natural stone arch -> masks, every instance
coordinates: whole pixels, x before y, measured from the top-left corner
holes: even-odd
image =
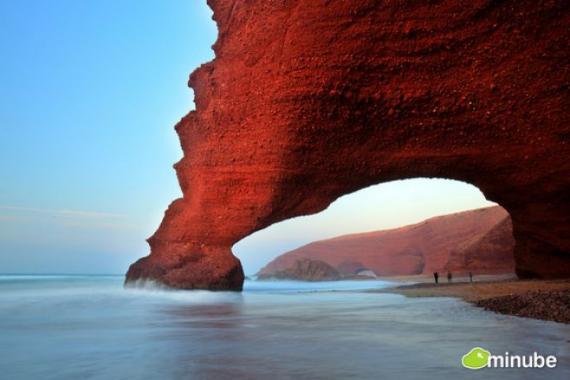
[[[283,220],[249,235],[232,246],[232,252],[241,260],[245,275],[271,278],[274,273],[287,270],[296,265],[296,261],[306,259],[321,261],[333,267],[345,275],[355,275],[358,269],[370,270],[381,276],[430,274],[451,271],[456,275],[479,274],[505,274],[514,272],[512,225],[510,215],[499,205],[488,201],[477,187],[467,183],[443,178],[413,178],[374,185],[340,197],[319,213]],[[395,257],[398,251],[402,257]]]
[[[320,211],[339,196],[380,182],[417,177],[444,177],[475,184],[487,198],[502,205],[512,216],[517,274],[526,277],[562,277],[570,275],[570,167],[568,93],[570,52],[569,5],[562,1],[474,1],[467,3],[450,0],[427,3],[423,1],[255,0],[245,2],[209,0],[220,34],[214,47],[216,59],[193,72],[189,83],[195,89],[196,110],[184,117],[176,127],[185,157],[175,166],[184,196],[171,204],[158,231],[149,240],[152,253],[131,266],[126,280],[153,279],[178,288],[241,289],[244,272],[229,248],[246,235],[280,220]]]

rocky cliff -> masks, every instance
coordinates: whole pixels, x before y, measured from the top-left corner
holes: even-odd
[[[271,279],[287,279],[307,281],[333,281],[342,279],[340,272],[332,266],[321,260],[313,260],[305,258],[299,258],[292,263],[292,264],[274,271],[259,274],[257,278],[258,280]]]
[[[335,238],[314,242],[279,256],[261,270],[260,274],[266,276],[282,271],[301,259],[322,261],[336,268],[342,274],[355,273],[363,268],[367,268],[382,276],[424,274],[449,271],[464,273],[471,272],[479,274],[514,272],[513,250],[514,246],[510,219],[505,210],[499,207],[492,207],[432,218],[420,223],[395,229],[342,236]],[[351,267],[347,262],[354,263]]]
[[[149,240],[151,254],[130,266],[126,282],[151,279],[175,288],[241,289],[243,281],[242,267],[230,250],[233,244],[255,231],[282,220],[323,210],[337,197],[380,182],[416,177],[440,177],[461,180],[478,186],[487,198],[504,206],[512,216],[517,274],[524,277],[564,277],[570,275],[570,107],[568,86],[570,70],[570,2],[563,0],[382,1],[370,0],[209,0],[220,33],[214,48],[216,59],[194,71],[188,82],[195,92],[196,110],[185,116],[176,126],[184,155],[175,167],[184,197],[172,202],[157,232]]]

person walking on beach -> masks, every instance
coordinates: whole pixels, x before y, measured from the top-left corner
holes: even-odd
[[[433,274],[435,282],[435,284],[438,284],[439,275],[438,272],[434,272]]]
[[[452,273],[450,272],[449,271],[447,275],[448,283],[451,283],[452,281]]]
[[[472,272],[469,272],[469,277],[471,284],[473,281],[473,276]]]

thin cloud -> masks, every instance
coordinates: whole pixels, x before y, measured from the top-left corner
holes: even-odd
[[[72,218],[90,218],[107,219],[126,218],[126,215],[120,214],[96,211],[77,210],[61,209],[50,209],[38,208],[26,207],[7,205],[0,205],[0,210],[6,210],[20,212],[36,213],[45,214],[53,216],[58,216]]]
[[[84,219],[82,220],[66,220],[61,222],[64,227],[71,228],[78,228],[101,229],[113,229],[136,230],[141,230],[141,227],[138,225],[130,223],[118,223],[99,221],[92,219],[88,220]]]
[[[15,222],[24,220],[28,219],[24,216],[20,215],[4,215],[0,214],[0,221],[4,221]]]
[[[79,217],[94,218],[125,218],[127,215],[119,214],[93,211],[71,210],[58,210],[58,214],[65,216]]]

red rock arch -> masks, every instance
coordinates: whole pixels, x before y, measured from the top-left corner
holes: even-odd
[[[189,83],[195,89],[196,108],[176,125],[185,157],[175,166],[184,196],[171,204],[158,231],[149,240],[151,254],[131,266],[126,280],[153,279],[177,288],[241,289],[244,272],[229,248],[246,235],[281,220],[320,211],[339,196],[380,182],[417,177],[443,177],[475,184],[487,198],[504,206],[512,216],[517,272],[522,277],[564,277],[570,275],[570,130],[568,90],[570,63],[570,5],[564,1],[535,1],[447,0],[435,1],[395,0],[387,1],[293,0],[267,1],[209,0],[220,34],[214,47],[216,59],[193,72]]]

